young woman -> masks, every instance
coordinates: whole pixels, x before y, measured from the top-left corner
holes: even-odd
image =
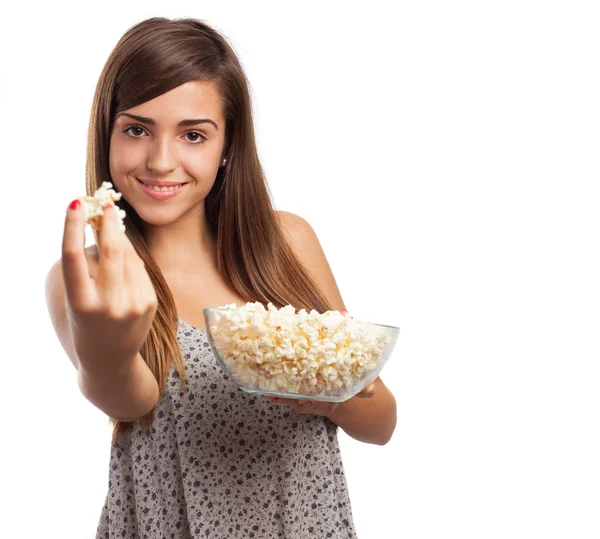
[[[129,29],[111,54],[100,77],[94,97],[88,143],[86,190],[90,196],[107,180],[123,198],[117,203],[125,212],[126,234],[120,232],[113,207],[105,210],[94,246],[84,251],[85,219],[75,200],[66,213],[62,258],[51,268],[47,282],[50,313],[59,338],[78,371],[78,381],[84,396],[107,414],[114,425],[107,495],[96,537],[198,538],[356,537],[337,437],[337,426],[359,441],[383,445],[390,439],[396,424],[395,398],[379,378],[357,396],[341,403],[274,400],[241,391],[217,364],[204,331],[203,308],[251,302],[325,311],[346,309],[327,261],[312,227],[298,215],[274,210],[256,150],[247,80],[232,49],[223,36],[200,20],[151,18]]]

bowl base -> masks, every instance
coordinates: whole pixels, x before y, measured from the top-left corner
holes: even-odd
[[[257,390],[240,387],[241,390],[248,393],[261,395],[266,396],[273,396],[283,398],[303,400],[319,401],[324,402],[343,402],[347,400],[353,396],[347,397],[325,396],[319,395],[312,396],[287,393],[277,392],[262,390]]]

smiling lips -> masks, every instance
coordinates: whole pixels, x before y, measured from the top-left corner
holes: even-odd
[[[172,198],[178,194],[188,183],[176,184],[171,183],[167,184],[163,183],[163,187],[145,185],[147,184],[136,178],[142,190],[151,197],[157,200],[164,200]],[[151,181],[147,182],[154,184],[158,184],[161,182]],[[168,187],[165,185],[171,185]]]
[[[165,187],[178,186],[182,185],[187,182],[173,182],[154,180],[150,180],[135,178],[139,181],[143,183],[148,186],[155,186],[160,187],[167,186]]]

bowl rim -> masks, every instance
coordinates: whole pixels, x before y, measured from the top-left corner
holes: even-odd
[[[352,318],[352,320],[363,323],[370,324],[376,326],[383,327],[395,330],[400,331],[400,327],[384,324],[359,320]],[[203,313],[210,311],[230,311],[235,310],[225,307],[208,307],[203,309]]]

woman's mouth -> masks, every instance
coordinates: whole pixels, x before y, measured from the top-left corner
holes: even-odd
[[[173,197],[177,195],[180,191],[186,187],[187,183],[180,184],[177,186],[168,187],[164,187],[150,186],[145,184],[140,180],[136,178],[137,181],[143,191],[151,197],[157,200],[165,200]]]

